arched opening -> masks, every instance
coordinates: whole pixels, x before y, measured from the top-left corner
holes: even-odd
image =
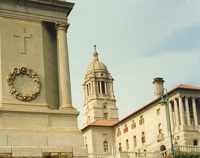
[[[109,142],[105,141],[103,143],[104,152],[108,152],[108,143]]]
[[[162,126],[161,122],[158,126],[158,133],[161,134],[162,134]]]
[[[126,149],[128,152],[129,148],[129,142],[127,138],[126,140]]]
[[[133,138],[134,146],[135,149],[137,145],[137,140],[135,135]]]
[[[120,142],[119,145],[119,151],[122,151],[122,147]]]
[[[144,142],[145,144],[146,139],[145,141],[145,132],[142,132],[141,140],[143,144]]]
[[[160,147],[160,151],[163,152],[162,154],[164,158],[167,154],[166,150],[166,146],[165,145],[161,145]]]

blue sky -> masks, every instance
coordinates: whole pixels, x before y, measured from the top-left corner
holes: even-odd
[[[165,81],[165,87],[169,90],[180,84],[186,84],[200,86],[200,20],[200,0],[109,0],[70,0],[76,4],[69,16],[68,42],[70,62],[72,93],[73,106],[77,108],[80,112],[79,121],[79,127],[82,127],[83,97],[83,89],[82,85],[88,65],[93,61],[93,57],[94,45],[97,45],[97,49],[100,61],[107,65],[109,71],[114,79],[114,90],[119,112],[120,119],[154,99],[154,91],[152,82],[155,77],[163,77]]]

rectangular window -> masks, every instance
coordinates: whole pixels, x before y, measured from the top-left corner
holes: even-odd
[[[157,115],[160,115],[160,109],[161,108],[157,109]]]
[[[140,125],[144,124],[144,119],[142,114],[140,117],[139,123]]]
[[[136,128],[136,124],[135,120],[132,120],[132,126],[131,124],[132,129]]]
[[[128,129],[127,124],[125,124],[124,129],[124,133],[128,132]]]
[[[117,136],[120,136],[121,134],[120,128],[118,128],[117,132]]]

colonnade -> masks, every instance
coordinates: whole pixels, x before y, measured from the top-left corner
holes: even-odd
[[[173,129],[181,125],[193,126],[197,126],[199,122],[198,121],[198,117],[197,112],[198,114],[197,105],[199,106],[199,98],[187,97],[180,97],[170,101],[168,107],[169,105],[170,117],[172,119],[171,124],[173,125],[171,125]]]
[[[99,94],[105,94],[114,95],[113,89],[113,85],[112,82],[100,81],[91,81],[85,85],[84,90],[85,98],[87,98],[87,96]]]

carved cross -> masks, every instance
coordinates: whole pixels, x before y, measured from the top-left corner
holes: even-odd
[[[31,37],[31,34],[27,34],[25,28],[24,27],[19,31],[17,32],[19,33],[13,34],[14,37],[18,37],[19,39],[19,52],[22,54],[26,54],[26,49],[27,51],[26,44],[26,39],[31,39],[32,35]]]

